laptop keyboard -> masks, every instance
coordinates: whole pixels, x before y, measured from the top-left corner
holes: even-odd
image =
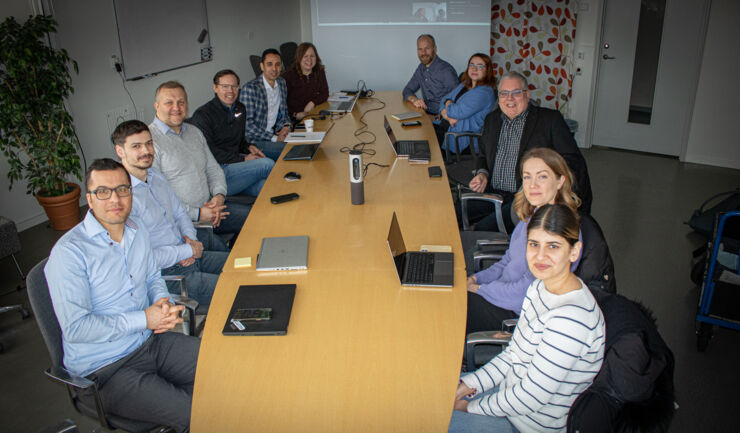
[[[353,101],[346,101],[338,104],[336,110],[339,111],[345,111],[349,110],[352,105]]]
[[[411,155],[413,151],[414,147],[414,143],[409,141],[401,141],[397,143],[398,145],[398,154],[401,155]]]
[[[433,282],[434,270],[434,254],[417,252],[407,252],[408,266],[406,276],[406,282],[410,284],[430,283]]]

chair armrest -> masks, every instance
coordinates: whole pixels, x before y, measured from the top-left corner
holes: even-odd
[[[162,278],[165,281],[174,281],[179,283],[180,289],[180,295],[183,297],[188,298],[188,293],[187,289],[184,275],[163,275]]]
[[[183,305],[189,313],[188,331],[188,335],[197,336],[196,317],[195,312],[199,305],[199,303],[193,299],[181,295],[177,295],[171,294],[172,299],[176,305]]]
[[[80,389],[87,389],[95,385],[95,382],[86,378],[74,375],[65,369],[60,367],[51,367],[45,371],[45,374],[52,379],[74,387]]]
[[[505,328],[512,328],[516,327],[517,324],[519,319],[518,318],[514,318],[512,319],[504,319],[502,322],[502,330],[508,330]]]
[[[197,229],[201,228],[204,229],[208,229],[213,230],[213,226],[212,224],[197,222],[193,222],[193,226]]]
[[[460,195],[461,211],[464,231],[470,230],[471,226],[468,215],[467,206],[468,201],[475,200],[488,202],[494,205],[498,230],[500,232],[507,234],[502,211],[503,198],[500,194],[486,193],[485,194],[479,193],[465,193]]]
[[[505,250],[482,251],[478,250],[473,253],[473,268],[476,273],[481,271],[482,267],[481,265],[482,261],[487,260],[497,261],[502,259],[505,254]]]
[[[475,357],[475,347],[479,345],[499,345],[504,346],[508,344],[512,335],[510,332],[502,331],[480,331],[471,333],[466,336],[466,357],[467,359],[468,371],[474,371],[476,366]]]
[[[482,136],[482,133],[470,132],[445,132],[444,143],[441,144],[446,151],[447,149],[447,137],[449,136],[453,137],[453,143],[454,141],[456,159],[459,161],[460,150],[458,141],[460,137],[468,137],[477,140],[479,144]],[[449,162],[451,156],[448,154],[451,152],[447,152],[447,158]],[[476,157],[480,157],[478,155],[471,150],[471,153]],[[472,148],[475,149],[475,147]]]

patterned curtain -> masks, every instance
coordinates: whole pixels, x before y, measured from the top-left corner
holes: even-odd
[[[572,53],[576,27],[577,0],[492,0],[491,15],[491,55],[495,72],[498,77],[507,71],[516,70],[528,78],[531,98],[543,106],[558,109],[563,109],[571,97],[572,83],[574,71]]]

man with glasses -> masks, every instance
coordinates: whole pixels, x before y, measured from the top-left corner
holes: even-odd
[[[131,187],[128,174],[122,165],[111,159],[98,159],[89,166],[86,176],[87,200],[90,209],[83,221],[65,234],[54,246],[44,270],[54,310],[61,329],[65,368],[76,375],[86,377],[96,382],[106,413],[134,420],[167,425],[179,431],[188,431],[195,372],[200,339],[169,331],[183,320],[178,316],[184,307],[173,305],[154,259],[147,230],[129,215],[132,206]]]
[[[155,152],[153,164],[165,177],[192,220],[213,225],[215,233],[240,233],[251,207],[236,201],[226,200],[227,186],[223,170],[214,158],[201,131],[197,127],[183,122],[187,113],[187,95],[183,86],[175,81],[169,81],[160,85],[155,92],[155,117],[149,127],[154,143]]]
[[[156,263],[163,275],[184,275],[189,297],[204,305],[210,304],[217,281],[228,256],[227,249],[217,236],[210,235],[207,239],[206,246],[198,239],[196,230],[186,211],[160,171],[152,167],[154,156],[154,147],[150,131],[146,124],[138,120],[131,120],[118,124],[111,137],[116,152],[130,176],[133,194],[133,203],[131,215],[140,220],[150,233],[150,241]],[[174,281],[168,281],[167,286],[171,293],[180,294],[180,285]],[[201,230],[201,236],[208,236],[207,231]]]
[[[514,194],[521,187],[522,179],[518,171],[520,158],[528,150],[540,147],[552,148],[563,156],[575,177],[574,190],[582,201],[580,210],[590,212],[592,196],[589,176],[585,161],[560,111],[540,107],[530,104],[529,90],[526,78],[517,72],[511,70],[501,77],[498,87],[498,107],[487,116],[484,122],[482,137],[483,148],[485,157],[477,160],[476,175],[468,185],[474,192],[493,192],[503,196],[505,223],[513,228],[510,209]],[[490,208],[484,209],[475,205],[471,210],[471,217],[487,215],[476,224],[476,230],[495,231],[495,215],[491,215]]]
[[[264,154],[257,146],[247,143],[245,136],[246,110],[244,104],[237,100],[239,93],[239,78],[233,70],[225,69],[216,73],[213,79],[214,98],[196,110],[191,118],[185,121],[198,127],[203,134],[212,153],[224,172],[227,185],[227,196],[242,194],[257,196],[265,182],[274,164],[273,160],[266,158]]]

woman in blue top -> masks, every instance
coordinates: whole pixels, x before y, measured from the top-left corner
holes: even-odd
[[[440,113],[441,117],[448,121],[451,125],[447,132],[477,132],[481,131],[485,117],[494,107],[496,101],[494,92],[495,82],[491,60],[489,56],[481,53],[476,53],[470,58],[468,67],[461,79],[461,83],[441,99],[443,107]],[[453,140],[450,136],[443,148],[452,152],[456,152]],[[460,151],[469,147],[469,140],[466,136],[459,140]]]

